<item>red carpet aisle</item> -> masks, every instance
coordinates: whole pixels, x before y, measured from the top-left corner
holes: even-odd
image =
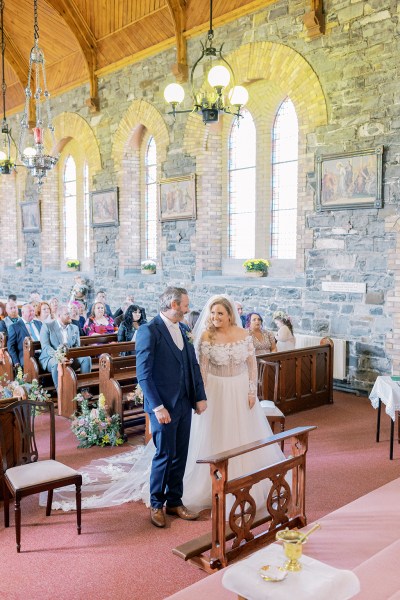
[[[104,599],[135,600],[160,600],[201,578],[205,575],[172,555],[171,548],[209,530],[208,520],[190,523],[170,518],[166,530],[156,530],[149,522],[147,509],[141,504],[128,504],[110,509],[83,511],[83,533],[79,538],[76,533],[75,514],[57,512],[47,519],[34,496],[23,501],[22,553],[18,556],[15,549],[15,532],[11,513],[11,526],[7,531],[0,524],[0,600],[49,600],[55,598],[62,600]],[[287,426],[316,424],[319,428],[310,435],[310,449],[308,455],[307,512],[309,520],[313,520],[400,476],[400,446],[395,444],[395,461],[388,461],[389,417],[383,416],[381,444],[374,443],[376,414],[365,397],[359,398],[345,394],[335,394],[335,404],[295,415],[287,419]],[[57,457],[68,464],[78,467],[101,455],[124,451],[125,447],[117,450],[93,448],[86,450],[76,450],[75,439],[69,431],[69,422],[59,418],[57,422]]]

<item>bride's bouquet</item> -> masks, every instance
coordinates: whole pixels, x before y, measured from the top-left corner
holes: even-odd
[[[114,446],[122,445],[124,442],[120,432],[121,425],[119,414],[109,415],[106,405],[106,401],[104,395],[100,394],[97,406],[93,405],[93,401],[89,407],[89,399],[85,398],[82,394],[78,394],[75,399],[79,404],[79,410],[74,413],[71,428],[73,432],[79,441],[78,448],[87,448],[96,445],[103,447],[107,445]]]

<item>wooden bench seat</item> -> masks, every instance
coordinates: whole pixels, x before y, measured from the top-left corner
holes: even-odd
[[[7,336],[4,332],[0,332],[0,377],[4,377],[4,381],[12,381],[14,378],[14,372],[12,360],[7,348]]]
[[[209,463],[212,492],[211,532],[175,548],[173,553],[209,573],[226,566],[230,562],[245,556],[261,546],[275,540],[276,533],[285,528],[303,527],[307,522],[305,511],[305,492],[306,454],[308,446],[308,433],[316,428],[315,426],[295,428],[243,446],[197,461],[197,463]],[[228,468],[230,459],[272,444],[280,442],[287,439],[291,445],[291,455],[270,466],[252,473],[248,473],[232,480],[228,480]],[[262,516],[257,515],[255,504],[250,503],[252,486],[263,480],[270,480],[271,484],[266,503],[268,511]],[[239,504],[233,505],[228,515],[226,509],[226,498],[228,494],[233,494]],[[292,476],[291,487],[286,480],[286,476],[289,471]],[[264,524],[268,525],[264,528],[255,530]]]

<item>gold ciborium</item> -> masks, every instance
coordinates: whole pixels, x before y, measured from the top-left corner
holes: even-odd
[[[299,531],[286,529],[277,533],[276,536],[276,540],[283,542],[284,550],[285,554],[288,559],[283,568],[289,571],[297,572],[301,570],[302,566],[299,560],[302,555],[302,547],[309,535],[321,526],[317,522],[316,525],[305,534]]]

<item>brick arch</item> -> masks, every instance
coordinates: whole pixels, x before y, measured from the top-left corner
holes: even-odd
[[[257,42],[244,45],[226,57],[234,70],[237,84],[250,85],[250,97],[248,107],[251,113],[262,114],[266,111],[271,114],[276,110],[277,106],[288,95],[295,106],[300,128],[304,131],[313,131],[318,127],[327,123],[327,110],[325,98],[319,79],[309,64],[299,53],[285,45],[269,42]],[[210,127],[204,125],[199,115],[191,114],[187,119],[184,142],[184,150],[189,154],[195,156],[205,149],[210,131]],[[266,97],[265,88],[266,81],[270,89]]]
[[[144,126],[151,134],[155,139],[157,147],[158,158],[160,163],[165,162],[167,150],[169,143],[169,134],[167,126],[160,112],[151,104],[143,100],[134,100],[122,119],[114,136],[112,151],[112,156],[116,173],[121,170],[122,160],[129,144],[133,141],[138,130],[138,125]]]
[[[67,143],[72,139],[76,140],[85,156],[88,162],[91,175],[92,176],[102,170],[102,165],[100,152],[97,140],[91,127],[84,118],[74,113],[64,112],[54,118],[53,121],[57,142],[55,150],[60,153]]]

